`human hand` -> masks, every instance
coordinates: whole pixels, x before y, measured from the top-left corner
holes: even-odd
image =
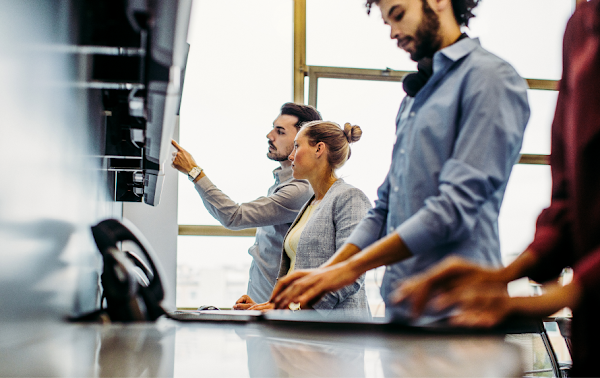
[[[457,307],[458,313],[450,318],[450,324],[469,327],[490,327],[499,323],[511,314],[518,314],[523,316],[539,318],[549,316],[565,307],[576,308],[581,301],[583,290],[577,281],[573,282],[565,286],[555,284],[548,286],[545,293],[540,296],[528,297],[509,297],[506,288],[498,283],[479,286],[472,286],[460,294],[444,295],[436,300],[440,307],[452,305]]]
[[[259,311],[266,312],[275,308],[273,304],[269,302],[264,302],[266,303],[256,304],[248,308],[248,310]]]
[[[247,295],[242,295],[236,302],[234,306],[233,307],[234,310],[247,310],[251,307],[257,304],[252,299],[252,298]]]
[[[323,267],[311,270],[299,270],[279,279],[271,297],[271,301],[277,309],[288,309],[291,303],[299,303],[302,308],[308,308],[313,305],[327,293],[333,291],[337,290],[353,283],[360,275],[351,270],[344,262],[327,267]]]
[[[186,174],[193,168],[197,166],[197,164],[191,154],[181,147],[176,141],[172,140],[171,144],[175,147],[176,151],[173,152],[172,164],[173,168],[174,168],[183,173]]]
[[[439,295],[446,295],[446,299],[440,299],[436,304],[437,309],[441,306],[449,307],[456,302],[459,294],[473,287],[481,286],[486,283],[503,285],[505,292],[507,282],[503,281],[498,270],[482,267],[460,257],[449,257],[429,270],[403,282],[390,296],[390,301],[397,304],[406,301],[412,302],[412,313],[414,318],[420,316],[431,299]]]

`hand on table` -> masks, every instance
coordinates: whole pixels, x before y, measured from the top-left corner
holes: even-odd
[[[264,302],[266,303],[256,304],[248,308],[248,310],[252,310],[265,312],[271,310],[275,309],[274,305],[270,302]]]
[[[439,310],[455,305],[463,293],[467,293],[470,289],[490,285],[494,287],[498,285],[506,292],[506,283],[499,278],[498,270],[482,267],[459,257],[450,257],[427,271],[403,282],[390,296],[390,300],[395,304],[407,301],[412,303],[412,312],[414,317],[420,316],[429,303],[435,298],[434,307]]]
[[[329,292],[335,291],[353,283],[359,277],[355,273],[346,268],[345,263],[341,263],[328,267],[319,268],[311,270],[298,270],[279,279],[271,297],[271,301],[277,309],[288,309],[291,303],[299,303],[302,308],[309,308]]]
[[[247,310],[251,307],[257,304],[257,303],[252,300],[252,298],[247,295],[242,295],[236,302],[234,306],[233,307],[234,310]]]

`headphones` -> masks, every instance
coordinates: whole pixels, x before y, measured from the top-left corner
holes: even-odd
[[[433,61],[431,57],[425,57],[418,61],[417,68],[417,72],[406,75],[403,80],[403,88],[407,95],[411,97],[415,97],[419,91],[423,88],[433,74]],[[468,38],[468,36],[466,33],[462,33],[460,37],[455,41],[455,43],[463,39]]]
[[[103,258],[104,266],[101,281],[103,290],[101,307],[106,298],[106,309],[100,310],[106,312],[111,321],[118,321],[127,322],[134,321],[155,320],[166,312],[160,305],[164,297],[164,290],[160,279],[160,275],[154,262],[156,257],[150,245],[140,232],[130,223],[126,221],[127,226],[115,219],[109,219],[101,222],[91,228],[94,239]],[[131,241],[139,247],[147,263],[134,253],[120,250],[117,244],[124,241]]]

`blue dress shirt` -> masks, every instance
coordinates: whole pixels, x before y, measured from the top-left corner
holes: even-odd
[[[403,279],[424,271],[449,255],[458,255],[480,264],[498,266],[501,262],[497,219],[511,169],[518,159],[524,132],[530,113],[527,98],[527,84],[509,64],[482,48],[478,40],[466,38],[434,54],[432,77],[414,98],[406,97],[400,107],[397,119],[396,141],[393,149],[392,164],[385,180],[378,190],[378,199],[374,207],[361,222],[347,241],[363,249],[387,234],[397,232],[414,256],[387,267],[380,292],[390,309],[387,297]],[[406,309],[402,306],[394,308],[393,315],[403,317]]]

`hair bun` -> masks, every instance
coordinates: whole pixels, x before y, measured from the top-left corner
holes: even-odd
[[[359,141],[362,135],[362,131],[360,127],[355,125],[354,126],[349,123],[345,123],[344,128],[344,133],[349,143],[353,143]]]

